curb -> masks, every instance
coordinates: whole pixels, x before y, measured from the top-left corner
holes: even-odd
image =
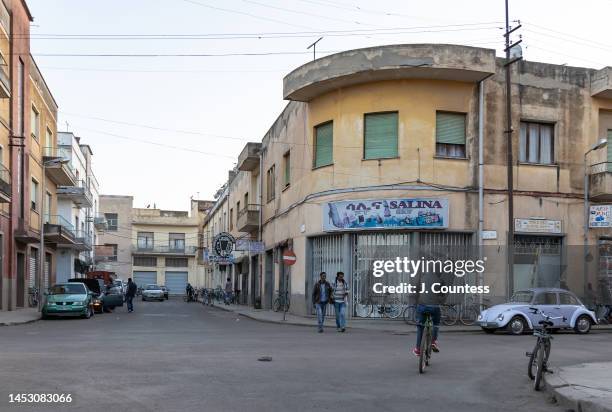
[[[544,376],[545,390],[559,405],[568,411],[591,412],[612,412],[612,403],[608,402],[608,405],[603,404],[599,398],[595,396],[590,396],[583,390],[578,389],[579,385],[573,385],[562,379],[559,375],[559,370],[557,369],[554,375]]]
[[[0,327],[7,326],[13,326],[27,324],[36,322],[42,319],[39,317],[37,318],[24,321],[12,322],[4,322],[0,323]]]
[[[316,323],[308,324],[291,321],[273,320],[260,318],[252,314],[235,311],[231,309],[220,306],[212,306],[212,308],[217,308],[223,311],[233,313],[258,322],[276,324],[297,326],[313,328],[316,327]],[[410,331],[394,329],[372,329],[365,326],[353,325],[347,325],[346,328],[351,329],[367,330],[379,332],[399,334],[413,334],[417,331],[409,330]],[[468,330],[463,329],[459,330],[454,330],[449,327],[441,330],[445,333],[479,333],[480,329]],[[335,325],[325,325],[326,328],[331,328],[335,329]]]

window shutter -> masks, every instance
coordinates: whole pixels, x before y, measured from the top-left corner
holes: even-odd
[[[330,122],[323,125],[317,126],[315,130],[316,135],[315,140],[315,158],[314,167],[319,167],[329,165],[333,163],[333,123]]]
[[[398,112],[392,113],[378,113],[365,115],[365,128],[364,159],[391,158],[398,156]]]
[[[438,112],[436,115],[436,142],[446,144],[456,144],[465,145],[465,140],[466,118],[465,114],[445,113]]]

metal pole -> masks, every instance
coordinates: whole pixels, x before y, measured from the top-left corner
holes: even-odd
[[[590,150],[585,153],[584,158],[584,225],[583,232],[584,230],[583,241],[583,274],[584,278],[583,283],[583,299],[585,299],[587,295],[587,281],[588,265],[587,261],[588,253],[588,236],[589,214],[589,177],[587,171],[587,156]]]
[[[478,208],[478,249],[479,259],[483,259],[483,242],[482,233],[484,229],[484,152],[483,154],[484,146],[484,81],[480,81],[478,86],[479,90],[479,109],[478,132],[478,185],[479,183],[478,196],[479,201]],[[480,273],[478,281],[480,286],[484,286],[484,273]],[[483,294],[479,294],[479,299],[480,307],[482,307],[483,299]]]
[[[514,222],[513,199],[513,163],[512,140],[512,127],[511,72],[510,58],[511,54],[510,47],[510,34],[509,17],[508,0],[505,0],[505,13],[506,33],[505,37],[506,53],[506,108],[507,124],[506,128],[507,146],[507,176],[508,198],[508,291],[508,295],[513,288],[513,281],[514,275],[513,270],[514,250]]]
[[[39,275],[38,290],[39,290],[38,307],[39,313],[42,309],[42,301],[44,281],[44,266],[45,254],[44,249],[45,245],[44,240],[44,216],[46,212],[45,209],[45,201],[46,169],[44,162],[42,164],[41,204],[40,221],[40,241],[39,264]]]

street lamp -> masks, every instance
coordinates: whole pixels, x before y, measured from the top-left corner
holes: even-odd
[[[40,236],[39,259],[39,271],[38,275],[39,279],[38,286],[39,293],[38,304],[38,311],[42,311],[42,291],[44,284],[44,277],[45,255],[44,249],[45,245],[44,240],[44,218],[46,211],[45,212],[46,170],[48,168],[53,168],[60,167],[64,164],[70,163],[68,159],[54,158],[53,159],[42,162],[41,206],[40,221]]]
[[[590,181],[587,166],[587,157],[589,153],[607,146],[608,142],[606,138],[601,138],[598,142],[589,149],[584,155],[584,228],[583,249],[584,253],[583,260],[583,274],[584,278],[583,285],[583,298],[586,298],[587,292],[587,278],[588,266],[587,262],[588,252],[588,240],[589,218],[589,185]]]

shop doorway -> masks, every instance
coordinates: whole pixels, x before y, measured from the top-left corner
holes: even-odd
[[[542,287],[558,288],[562,286],[567,289],[567,285],[561,285],[562,281],[562,237],[531,235],[515,235],[514,246],[514,276],[511,293],[515,291],[529,288]]]

